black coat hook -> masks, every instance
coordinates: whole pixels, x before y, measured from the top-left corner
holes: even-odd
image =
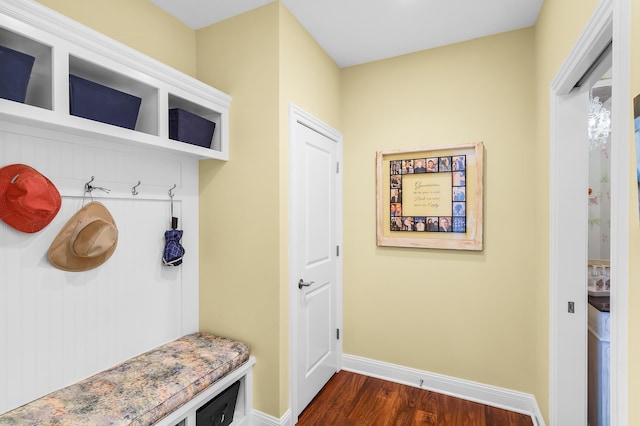
[[[138,183],[132,187],[131,191],[133,196],[138,195],[138,191],[137,190],[138,186],[140,186],[141,182],[142,181],[138,180]]]

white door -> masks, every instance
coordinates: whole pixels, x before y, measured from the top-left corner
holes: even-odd
[[[551,303],[550,308],[551,322],[557,326],[551,333],[551,350],[554,358],[551,363],[552,393],[552,425],[581,426],[587,424],[587,296],[586,285],[587,281],[588,185],[588,131],[587,127],[588,91],[576,91],[558,98],[556,109],[560,122],[556,143],[550,147],[551,157],[550,172],[551,176],[550,195],[551,220],[550,227],[550,237]]]
[[[340,238],[341,234],[341,181],[340,177],[341,135],[292,106],[291,123],[290,166],[290,283],[292,339],[292,405],[294,420],[339,368],[339,346],[341,275]]]

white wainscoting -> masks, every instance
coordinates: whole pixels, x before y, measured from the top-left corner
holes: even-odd
[[[36,234],[22,234],[0,221],[0,413],[16,407],[183,335],[198,330],[198,161],[194,158],[114,144],[0,121],[0,167],[17,162],[30,165],[48,177],[57,187],[63,198],[61,210],[51,224]],[[113,215],[119,230],[118,246],[113,256],[104,264],[93,270],[82,272],[65,272],[52,267],[46,258],[49,245],[65,223],[83,204],[83,186],[94,175],[93,185],[111,189],[110,194],[94,191],[94,199],[103,203]],[[174,214],[180,218],[179,228],[184,230],[183,245],[186,251],[184,263],[177,267],[163,267],[161,261],[165,230],[170,228],[170,200],[168,191],[175,183]],[[139,182],[138,195],[133,195],[130,188]]]

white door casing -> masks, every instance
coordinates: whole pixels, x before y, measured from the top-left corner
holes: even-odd
[[[571,145],[579,133],[586,129],[585,92],[572,92],[573,87],[613,38],[611,165],[611,281],[611,424],[626,425],[628,421],[628,315],[626,302],[628,295],[628,194],[629,170],[628,163],[630,134],[628,129],[630,121],[628,101],[630,72],[630,47],[629,0],[602,0],[551,84],[550,91],[550,345],[550,426],[586,425],[586,354],[586,346],[582,342],[587,326],[582,311],[586,306],[576,300],[586,296],[586,239],[587,229],[582,222],[586,213],[586,177],[583,185],[579,181],[584,172],[581,161],[571,161],[564,167]],[[576,314],[568,314],[568,302],[575,299]],[[577,214],[576,223],[569,223],[571,214]],[[585,135],[582,143],[589,143]]]
[[[341,198],[341,173],[342,135],[293,105],[290,106],[290,255],[290,277],[291,397],[292,416],[295,423],[299,414],[340,367],[341,349],[341,294],[342,257],[340,252],[342,203]]]

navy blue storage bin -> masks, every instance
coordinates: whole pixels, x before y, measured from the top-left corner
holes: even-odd
[[[23,53],[0,45],[0,97],[2,98],[24,103],[30,78],[31,73],[35,59],[34,57]]]
[[[73,75],[69,75],[70,107],[70,114],[89,119],[130,129],[134,129],[136,124],[138,114],[141,103],[141,99],[137,97]]]
[[[169,110],[169,138],[191,144],[210,148],[215,128],[215,123],[188,111],[178,108],[173,108]]]

